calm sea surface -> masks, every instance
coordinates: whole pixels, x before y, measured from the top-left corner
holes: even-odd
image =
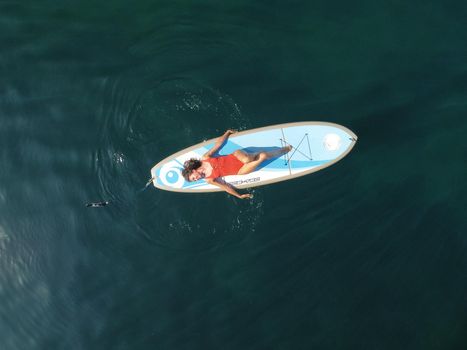
[[[467,4],[463,1],[292,1],[93,1],[0,1],[0,350],[203,349],[369,349],[467,349],[467,339]],[[254,200],[240,201],[223,193],[191,195],[159,191],[151,187],[142,191],[154,163],[179,150],[222,133],[227,128],[245,129],[302,120],[318,120],[343,124],[360,137],[353,151],[338,164],[310,176],[254,189]],[[84,203],[110,199],[111,205],[89,210]]]

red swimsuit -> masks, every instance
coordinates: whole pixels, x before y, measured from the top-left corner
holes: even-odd
[[[240,169],[244,164],[239,160],[232,154],[225,156],[221,156],[213,158],[207,158],[205,161],[209,162],[213,168],[211,175],[205,178],[216,178],[231,175],[236,175]]]

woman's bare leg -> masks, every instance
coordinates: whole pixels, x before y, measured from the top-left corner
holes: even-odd
[[[232,153],[238,160],[245,164],[253,161],[257,159],[258,153],[256,153],[250,154],[242,150],[237,150]]]
[[[245,162],[238,156],[237,156],[234,151],[234,155],[241,161],[245,163],[239,171],[238,170],[238,175],[243,175],[248,174],[256,170],[257,167],[263,162],[268,159],[279,157],[284,154],[288,153],[292,148],[291,146],[287,146],[281,148],[277,150],[266,152],[261,152],[254,154],[249,155],[245,152],[239,151],[243,153],[247,156],[249,161]]]

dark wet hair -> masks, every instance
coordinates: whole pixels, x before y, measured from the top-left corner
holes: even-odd
[[[198,169],[202,164],[202,163],[199,159],[193,158],[190,159],[184,162],[184,168],[182,171],[182,175],[185,179],[186,181],[191,182],[191,181],[189,178],[193,170]]]

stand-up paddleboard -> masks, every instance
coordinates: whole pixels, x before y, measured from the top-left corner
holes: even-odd
[[[290,144],[294,148],[287,154],[277,158],[268,160],[261,164],[257,170],[249,174],[227,176],[223,179],[238,189],[254,187],[291,179],[318,171],[335,163],[347,155],[356,143],[357,137],[352,131],[340,125],[326,122],[296,122],[265,127],[243,131],[231,135],[227,141],[219,151],[218,155],[227,155],[239,149],[249,152],[270,151]],[[213,147],[217,139],[215,138],[184,149],[166,158],[154,166],[151,170],[154,187],[170,191],[194,193],[222,191],[219,187],[209,184],[203,180],[188,183],[181,174],[184,162],[191,158],[200,158]]]

